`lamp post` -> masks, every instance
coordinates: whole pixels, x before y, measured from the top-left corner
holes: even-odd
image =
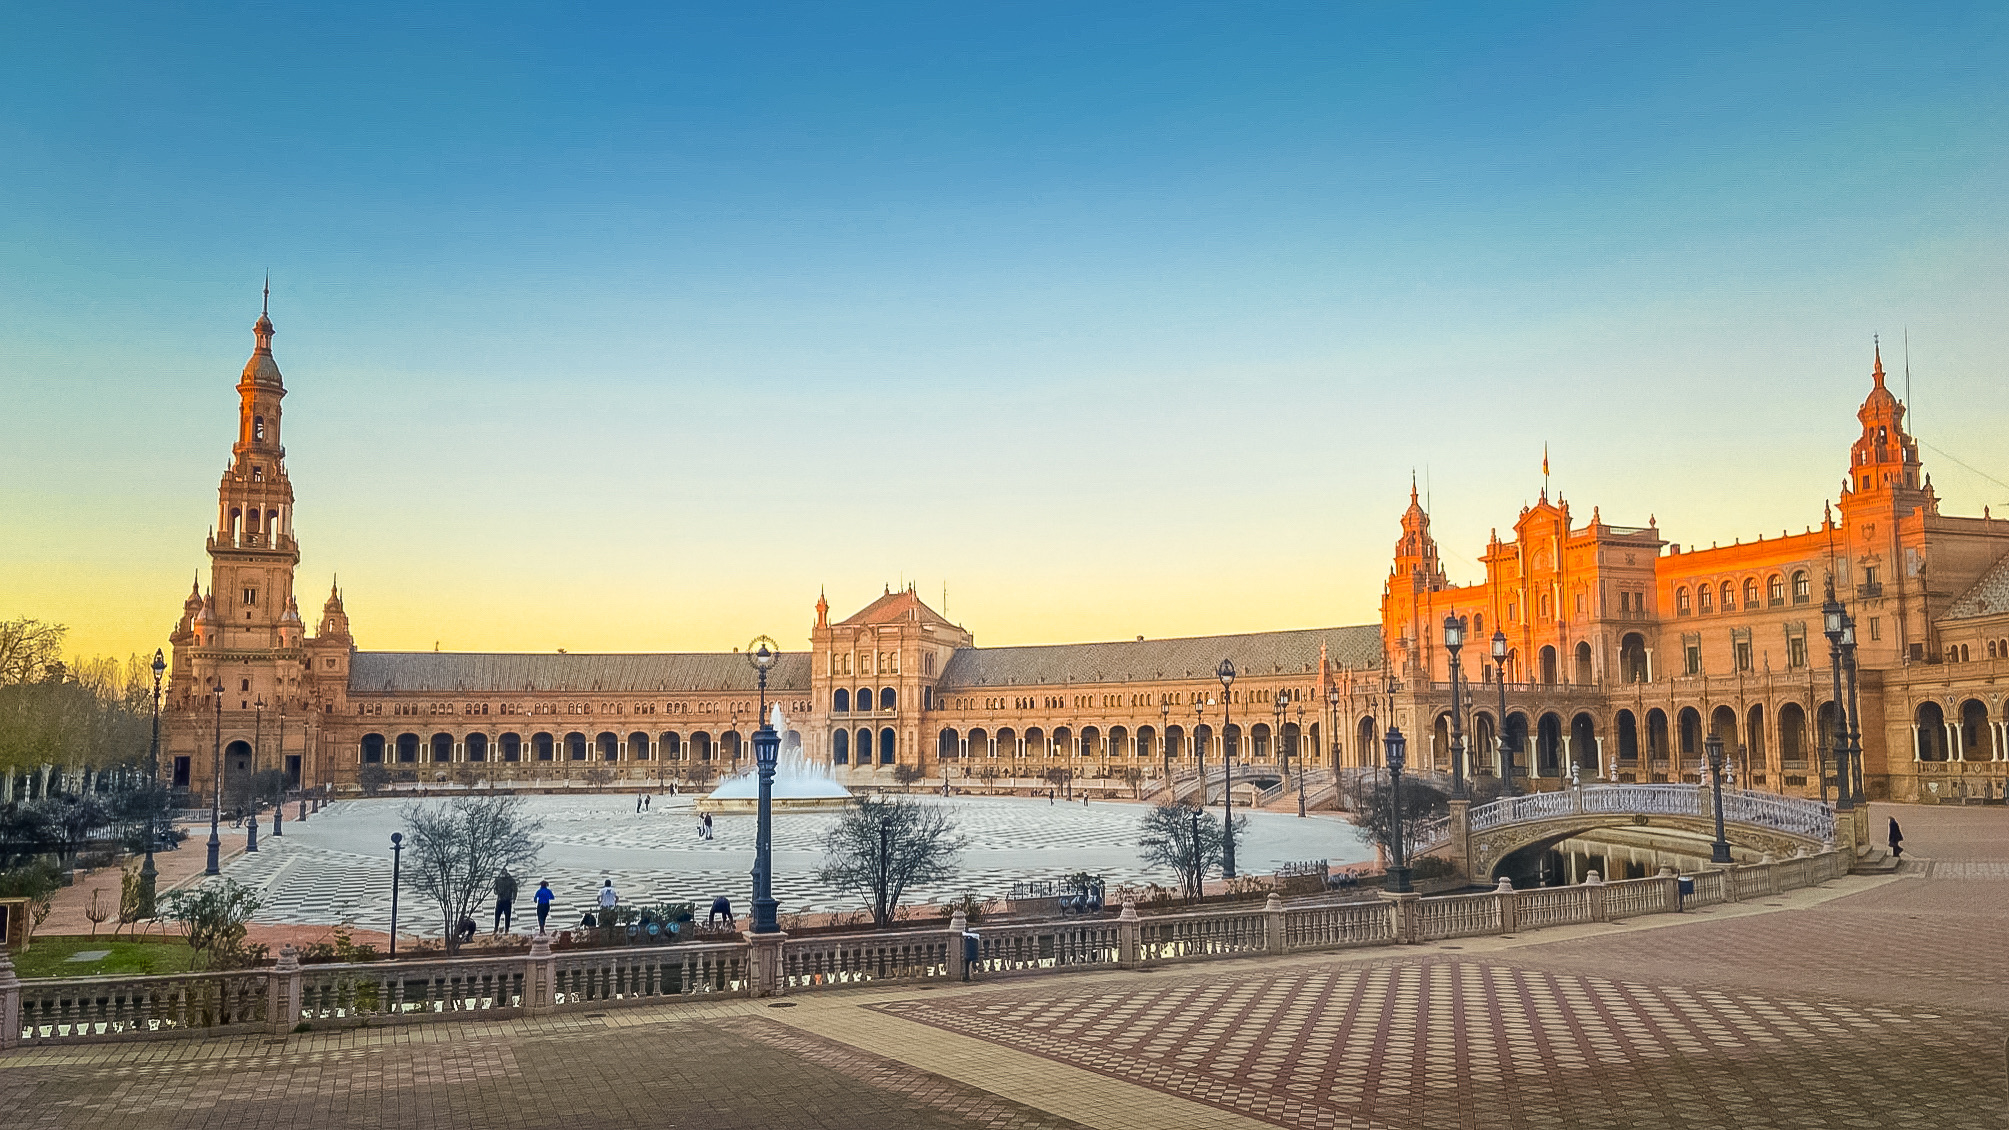
[[[257,817],[259,806],[258,786],[259,754],[262,737],[262,714],[267,705],[262,697],[255,701],[254,741],[251,762],[248,794],[249,798],[249,815],[247,823],[246,853],[255,853],[259,850],[257,837],[258,827]]]
[[[1304,783],[1304,768],[1305,758],[1301,747],[1298,752],[1298,768],[1297,781],[1298,803],[1298,814],[1301,819],[1307,818],[1306,803]],[[1303,720],[1305,712],[1305,707],[1301,703],[1297,708],[1299,730],[1298,741],[1303,742],[1304,729]]]
[[[400,866],[403,835],[401,832],[393,832],[390,837],[393,851],[393,878],[391,894],[391,913],[388,954],[391,958],[395,956],[397,933],[398,898],[401,874]]]
[[[1236,878],[1232,800],[1233,768],[1233,751],[1229,689],[1237,673],[1232,660],[1224,658],[1215,672],[1222,685],[1224,784],[1223,879]]]
[[[1200,829],[1201,807],[1197,805],[1190,810],[1191,820],[1192,879],[1191,891],[1192,897],[1197,900],[1203,896],[1204,888],[1204,856],[1201,848]]]
[[[1443,623],[1444,641],[1449,657],[1449,669],[1452,698],[1450,720],[1451,756],[1454,779],[1453,797],[1461,799],[1467,796],[1460,695],[1460,651],[1464,640],[1465,622],[1454,614],[1447,614]]]
[[[223,680],[219,675],[215,682],[215,715],[212,784],[212,814],[210,834],[207,844],[206,874],[212,876],[220,874],[220,837],[219,832],[222,765],[220,754],[221,719],[224,690]]]
[[[1841,641],[1841,652],[1846,681],[1849,737],[1851,792],[1852,808],[1865,806],[1863,758],[1859,713],[1856,656],[1855,622],[1852,616],[1845,616]]]
[[[1169,739],[1169,717],[1170,707],[1169,702],[1161,702],[1161,725],[1158,737],[1164,764],[1164,777],[1169,796],[1172,788],[1172,755]]]
[[[1386,764],[1390,774],[1390,803],[1392,843],[1392,862],[1388,869],[1388,875],[1395,893],[1407,893],[1411,891],[1410,870],[1406,862],[1401,799],[1401,779],[1406,757],[1406,739],[1398,727],[1391,725],[1383,737]]]
[[[1205,748],[1200,733],[1204,713],[1205,697],[1196,693],[1194,706],[1195,714],[1195,725],[1192,737],[1192,744],[1195,755],[1200,788],[1199,803],[1203,808],[1207,801],[1207,788],[1205,780],[1204,754]]]
[[[1705,753],[1711,770],[1714,813],[1715,838],[1712,844],[1712,863],[1728,864],[1732,862],[1729,846],[1725,838],[1722,794],[1724,759],[1724,747],[1720,737],[1712,732],[1705,742]]]
[[[1339,777],[1340,748],[1339,731],[1337,723],[1338,708],[1341,696],[1337,684],[1328,686],[1327,702],[1329,710],[1327,745],[1329,764],[1335,783]]]
[[[278,704],[277,758],[281,775],[278,788],[275,792],[275,808],[272,826],[272,836],[276,838],[283,836],[283,822],[284,796],[286,788],[284,742],[285,702],[282,691]]]
[[[1833,750],[1835,762],[1836,795],[1835,811],[1853,811],[1853,788],[1850,775],[1849,736],[1850,725],[1842,685],[1842,641],[1849,624],[1844,607],[1836,597],[1832,575],[1827,579],[1825,599],[1822,608],[1824,632],[1831,644],[1831,669],[1835,710]]]
[[[1506,795],[1515,795],[1512,767],[1511,751],[1506,740],[1507,729],[1505,664],[1508,656],[1508,640],[1503,630],[1496,630],[1491,639],[1495,679],[1498,686],[1499,702],[1499,714],[1496,730],[1496,743],[1500,770]]]
[[[781,739],[766,716],[765,693],[769,673],[779,657],[779,649],[771,640],[762,635],[749,646],[748,656],[758,675],[761,722],[753,737],[755,757],[759,783],[755,859],[752,873],[753,885],[751,933],[770,934],[779,932],[776,901],[771,894],[771,819],[772,785]]]
[[[157,885],[157,871],[154,858],[154,848],[158,833],[156,820],[159,783],[159,732],[162,678],[166,668],[163,651],[157,649],[151,668],[153,676],[152,703],[153,711],[150,750],[147,806],[148,818],[144,860],[140,872],[140,919],[152,919],[155,915],[155,904]]]
[[[1273,694],[1273,713],[1276,721],[1272,738],[1275,748],[1275,753],[1286,788],[1289,782],[1288,749],[1284,741],[1284,729],[1287,711],[1286,692],[1279,690]]]

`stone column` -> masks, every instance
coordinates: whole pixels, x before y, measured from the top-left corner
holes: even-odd
[[[1417,894],[1413,892],[1395,892],[1384,890],[1379,894],[1389,905],[1390,912],[1393,916],[1394,939],[1397,944],[1415,944],[1418,940]]]
[[[270,992],[268,1018],[272,1034],[282,1036],[288,1034],[301,1020],[302,982],[301,968],[295,948],[290,943],[283,946],[269,981]]]
[[[4,941],[0,941],[0,1049],[12,1048],[19,1043],[21,1036],[21,985],[4,945]]]
[[[1503,876],[1498,879],[1495,891],[1495,895],[1499,908],[1500,933],[1504,935],[1515,934],[1517,927],[1517,912],[1518,896],[1509,877]]]
[[[1448,830],[1449,834],[1451,859],[1461,876],[1469,879],[1472,875],[1469,812],[1470,798],[1452,798],[1449,802]]]
[[[1281,956],[1286,950],[1286,913],[1279,893],[1272,891],[1267,898],[1264,910],[1266,952],[1272,955]]]
[[[760,933],[744,932],[743,936],[749,945],[748,994],[755,999],[782,995],[784,990],[783,963],[783,948],[787,935],[783,932]]]
[[[965,910],[959,907],[953,912],[949,926],[948,951],[946,966],[949,980],[960,981],[968,979],[968,964],[964,955],[964,936],[967,931],[968,924]]]
[[[1607,914],[1604,881],[1599,872],[1592,870],[1587,873],[1584,883],[1588,888],[1590,919],[1594,922],[1607,922]]]
[[[555,993],[555,960],[551,948],[551,936],[545,932],[533,936],[528,956],[525,961],[522,1007],[526,1013],[533,1014],[549,1011],[554,1005]]]
[[[1662,864],[1655,878],[1662,884],[1663,908],[1664,912],[1675,912],[1681,909],[1681,898],[1679,892],[1679,879],[1673,868]]]
[[[1119,966],[1128,969],[1137,968],[1141,963],[1141,923],[1132,900],[1126,899],[1117,920],[1118,954]]]

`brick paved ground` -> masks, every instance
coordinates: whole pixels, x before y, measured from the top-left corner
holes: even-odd
[[[637,1121],[659,1126],[894,1127],[1042,1126],[1149,1127],[1989,1127],[2005,1125],[2004,1039],[2009,1012],[2009,878],[2009,810],[1898,809],[1915,863],[1898,879],[1851,879],[1750,904],[1613,924],[1409,948],[1008,981],[993,985],[810,994],[779,1003],[733,1001],[632,1009],[538,1020],[245,1040],[47,1049],[0,1058],[0,1105],[12,1127],[99,1126],[128,1115],[171,1126],[544,1126]]]

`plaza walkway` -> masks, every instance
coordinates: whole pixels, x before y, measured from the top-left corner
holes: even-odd
[[[54,1047],[0,1057],[0,1104],[10,1127],[433,1127],[642,1125],[656,1127],[1648,1127],[2002,1127],[2005,1123],[2004,1037],[2009,1028],[2009,811],[2001,809],[1899,809],[1914,864],[1896,878],[1850,878],[1768,899],[1640,920],[1404,948],[1022,979],[993,984],[820,993],[776,1001],[699,1002],[506,1022],[444,1023],[275,1038]]]

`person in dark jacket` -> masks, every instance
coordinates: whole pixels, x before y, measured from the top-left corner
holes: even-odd
[[[494,917],[493,933],[498,935],[511,929],[513,922],[513,903],[518,887],[517,880],[505,869],[495,881],[494,888],[496,899]]]
[[[1893,858],[1901,858],[1903,850],[1902,846],[1903,836],[1898,821],[1893,817],[1889,819],[1888,832],[1888,842]]]

